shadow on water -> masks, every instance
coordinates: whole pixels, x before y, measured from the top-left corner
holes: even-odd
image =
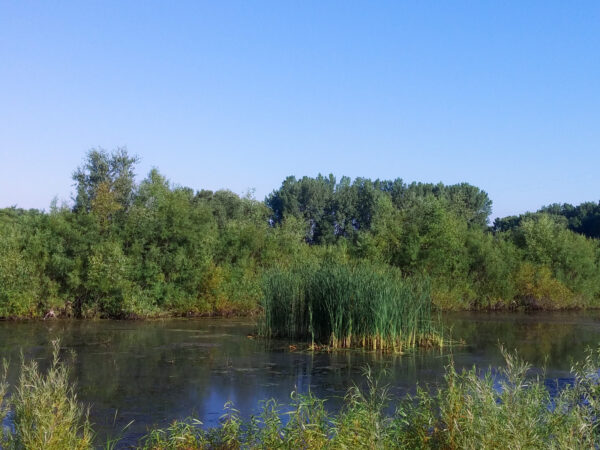
[[[133,425],[127,429],[124,443],[133,442],[152,425],[165,426],[174,419],[195,415],[207,425],[215,425],[222,414],[225,401],[232,401],[244,416],[256,413],[260,400],[272,397],[285,404],[289,401],[291,391],[312,392],[327,399],[326,406],[333,411],[339,408],[348,387],[354,383],[361,384],[363,369],[368,364],[376,373],[389,368],[385,381],[391,384],[391,393],[398,397],[414,391],[417,382],[422,385],[440,383],[451,353],[457,368],[475,366],[485,368],[503,363],[499,343],[509,350],[516,349],[522,357],[536,368],[546,367],[549,387],[567,382],[572,361],[583,359],[586,348],[600,345],[600,312],[562,312],[558,313],[458,313],[444,315],[445,328],[454,340],[464,340],[467,344],[443,350],[417,351],[408,355],[383,355],[362,351],[343,351],[331,353],[314,353],[290,351],[289,342],[268,342],[247,338],[254,330],[254,322],[247,320],[214,319],[143,321],[80,321],[0,322],[0,356],[12,360],[9,382],[14,385],[21,351],[27,359],[36,357],[43,367],[50,357],[50,340],[60,337],[65,351],[74,350],[77,355],[73,368],[79,400],[91,406],[91,419],[101,439],[116,433],[133,419]]]

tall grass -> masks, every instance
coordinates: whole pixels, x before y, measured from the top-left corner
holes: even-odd
[[[573,369],[573,384],[563,388],[556,396],[552,395],[543,378],[527,376],[531,367],[514,353],[504,353],[505,363],[493,376],[491,370],[483,373],[475,369],[459,371],[451,364],[447,369],[445,377],[446,384],[435,392],[420,389],[416,398],[405,400],[399,407],[393,421],[392,440],[399,440],[404,448],[483,449],[591,449],[600,447],[599,421],[600,391],[598,381],[598,366],[600,362],[600,351],[590,352],[586,361]]]
[[[361,347],[376,350],[401,352],[405,348],[420,345],[441,345],[441,339],[436,333],[433,326],[429,286],[426,281],[402,279],[400,271],[390,267],[380,267],[365,263],[354,266],[337,263],[313,267],[303,267],[292,269],[273,269],[265,275],[263,289],[264,294],[263,301],[264,315],[259,325],[259,334],[266,337],[280,337],[294,339],[310,339],[312,344],[326,344],[333,348]]]
[[[68,366],[59,357],[59,341],[53,341],[53,358],[49,369],[45,374],[40,371],[35,361],[22,363],[21,374],[15,390],[10,399],[9,405],[13,413],[13,419],[14,431],[8,435],[5,443],[7,449],[31,449],[62,450],[67,449],[80,450],[92,448],[92,432],[87,417],[87,412],[78,402],[71,383]]]
[[[229,403],[225,405],[226,412],[221,418],[221,426],[205,430],[201,427],[202,423],[194,419],[188,419],[174,423],[166,429],[155,429],[140,440],[138,448],[147,450],[186,449],[224,449],[255,448],[320,449],[329,447],[334,431],[332,419],[325,410],[324,401],[311,394],[303,395],[294,392],[286,413],[282,411],[282,405],[272,399],[262,402],[262,409],[259,414],[246,421],[241,419],[238,411]],[[282,420],[282,416],[287,416],[287,424]]]
[[[5,433],[3,423],[9,411],[9,406],[5,400],[9,386],[7,381],[8,369],[8,363],[5,359],[2,362],[2,372],[0,372],[0,448],[2,448],[2,445],[5,440]]]

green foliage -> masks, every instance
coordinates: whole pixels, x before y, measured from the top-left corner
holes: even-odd
[[[7,449],[42,449],[53,450],[76,449],[92,449],[92,432],[87,417],[87,413],[78,402],[70,380],[68,367],[59,358],[59,342],[53,341],[54,350],[52,364],[45,375],[40,371],[35,361],[22,363],[20,379],[13,395],[10,400],[10,405],[14,413],[14,430],[7,438]]]
[[[491,212],[491,202],[486,193],[466,183],[451,186],[416,183],[406,185],[400,178],[392,181],[357,178],[353,182],[347,177],[343,177],[338,184],[331,173],[327,178],[319,174],[316,178],[304,177],[298,181],[294,176],[286,178],[279,189],[272,192],[266,199],[266,204],[272,209],[274,222],[281,222],[284,218],[292,216],[301,219],[305,222],[306,241],[315,244],[330,244],[342,237],[354,239],[360,231],[369,231],[372,226],[372,220],[378,209],[378,204],[382,197],[389,199],[398,211],[413,208],[417,204],[425,200],[436,200],[444,204],[447,210],[460,217],[467,226],[485,227]]]
[[[6,400],[8,389],[9,386],[7,382],[8,370],[8,363],[5,359],[2,362],[2,372],[0,372],[0,448],[4,442],[5,443],[8,436],[5,436],[5,431],[3,425],[5,419],[7,415],[10,410],[10,406]]]
[[[595,430],[595,418],[598,389],[596,382],[590,382],[589,376],[598,370],[590,363],[598,364],[598,352],[592,353],[587,365],[575,375],[575,384],[565,388],[553,399],[542,378],[532,378],[528,376],[529,366],[513,354],[504,352],[506,366],[500,368],[493,376],[491,370],[483,374],[474,368],[457,372],[454,366],[448,366],[445,378],[446,384],[434,393],[420,388],[416,397],[403,402],[397,413],[399,420],[395,431],[396,439],[409,448],[595,448],[599,437]],[[580,402],[585,397],[590,397],[590,403]]]
[[[555,309],[558,307],[572,307],[577,306],[576,300],[573,293],[559,281],[553,277],[550,269],[545,266],[535,266],[530,263],[524,263],[520,268],[515,277],[515,284],[519,301],[523,304],[534,309]]]
[[[514,278],[514,274],[518,271],[521,258],[517,247],[511,242],[498,235],[473,230],[467,234],[465,244],[469,265],[467,274],[459,278],[463,285],[468,285],[473,296],[469,306],[476,308],[492,308],[515,307],[514,299],[518,296]],[[450,309],[459,302],[453,302],[447,307]]]
[[[366,381],[366,388],[361,388],[356,385],[352,386],[346,394],[344,407],[338,417],[332,421],[333,429],[333,436],[332,443],[334,448],[385,448],[390,446],[388,431],[391,422],[390,418],[385,416],[384,410],[391,400],[387,386],[381,386],[379,380],[373,377],[371,370],[367,367],[364,374]]]
[[[561,222],[546,214],[542,214],[536,217],[524,220],[521,224],[513,233],[515,242],[522,248],[526,261],[537,266],[539,271],[548,271],[544,278],[552,285],[557,285],[554,280],[571,292],[571,297],[581,305],[591,304],[597,299],[600,292],[600,273],[598,269],[598,243],[568,230]],[[548,295],[566,307],[570,304],[560,301],[568,298],[562,291],[559,296]],[[549,289],[554,289],[551,285]]]
[[[260,314],[264,275],[274,268],[315,267],[329,264],[370,265],[402,272],[403,278],[430,279],[431,300],[437,309],[600,307],[600,246],[597,238],[598,204],[588,202],[579,206],[551,205],[538,212],[496,220],[490,229],[486,228],[492,202],[484,191],[465,183],[455,185],[406,183],[402,180],[336,179],[333,175],[299,178],[289,177],[263,202],[228,191],[197,190],[173,185],[155,168],[139,183],[134,182],[137,159],[121,148],[110,153],[94,148],[73,175],[76,190],[73,206],[52,204],[48,212],[10,208],[0,210],[0,318],[44,317],[50,310],[59,316],[128,318],[166,315]]]
[[[385,266],[381,267],[364,262],[354,266],[330,262],[316,267],[304,266],[293,269],[274,269],[265,275],[263,308],[264,315],[259,326],[259,334],[268,337],[282,337],[296,339],[309,339],[314,344],[325,344],[335,348],[359,346],[376,350],[401,352],[403,348],[418,345],[438,345],[442,343],[432,327],[431,306],[428,285],[421,281],[403,279],[399,271]]]
[[[25,237],[22,229],[13,223],[0,223],[0,316],[17,317],[36,315],[37,303],[41,293],[41,280],[37,275],[35,266],[29,258],[23,246]]]
[[[101,214],[106,213],[109,220],[111,214],[120,209],[127,209],[131,203],[134,190],[134,167],[139,158],[130,156],[125,148],[119,148],[110,154],[102,149],[93,149],[88,152],[84,164],[73,173],[73,179],[76,185],[75,211],[89,211],[94,209]]]
[[[567,228],[575,232],[591,238],[600,238],[600,202],[585,202],[576,206],[568,204],[554,204],[543,207],[536,213],[527,213],[520,216],[512,216],[505,218],[499,218],[495,220],[494,225],[495,231],[509,231],[519,226],[523,220],[545,214],[552,216],[555,220],[565,224]]]

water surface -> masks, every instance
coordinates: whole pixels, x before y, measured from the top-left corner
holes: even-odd
[[[328,399],[326,406],[335,412],[349,385],[363,383],[363,369],[367,364],[377,373],[386,367],[393,395],[398,397],[415,390],[416,383],[433,385],[441,381],[444,367],[452,357],[458,367],[476,366],[484,368],[501,364],[500,343],[510,350],[517,349],[524,358],[538,368],[545,366],[548,379],[568,380],[571,361],[583,358],[586,348],[600,345],[600,312],[589,312],[533,313],[465,313],[444,315],[445,331],[455,340],[463,340],[466,344],[440,350],[418,351],[405,356],[385,355],[362,351],[343,351],[332,353],[313,353],[293,351],[289,342],[265,342],[247,337],[254,331],[254,321],[235,319],[179,319],[148,321],[74,321],[0,322],[0,356],[11,359],[10,382],[15,382],[21,351],[26,359],[37,358],[43,367],[48,362],[51,351],[49,341],[60,337],[65,353],[72,349],[77,354],[73,367],[79,399],[91,407],[91,419],[101,439],[114,434],[133,419],[133,424],[126,432],[123,444],[132,443],[152,425],[165,426],[174,419],[193,415],[209,426],[217,424],[225,402],[232,401],[244,416],[257,412],[260,400],[273,397],[284,403],[288,402],[292,391],[311,392]]]

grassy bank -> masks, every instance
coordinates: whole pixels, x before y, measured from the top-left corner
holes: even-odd
[[[150,430],[135,446],[141,449],[232,449],[245,448],[268,449],[278,448],[331,449],[365,448],[448,449],[498,449],[502,448],[561,449],[599,448],[600,440],[598,421],[600,410],[600,387],[597,376],[600,365],[600,351],[590,351],[587,358],[573,367],[573,381],[552,397],[543,379],[531,376],[528,365],[512,353],[505,353],[505,365],[483,373],[475,369],[459,371],[451,364],[447,367],[443,383],[437,387],[419,389],[415,397],[393,399],[386,387],[380,384],[367,369],[364,386],[352,386],[346,394],[343,408],[335,415],[328,414],[325,401],[310,394],[302,395],[293,392],[290,405],[282,405],[273,400],[264,402],[261,414],[244,421],[233,404],[226,404],[219,427],[205,429],[199,421],[192,419],[174,423],[167,428]],[[59,360],[57,345],[54,360],[47,373],[42,374],[34,362],[23,362],[21,377],[11,398],[4,398],[7,387],[5,382],[0,383],[0,415],[11,412],[13,428],[3,430],[1,445],[7,449],[86,449],[92,447],[93,431],[87,419],[86,409],[78,403],[70,383],[68,366]],[[119,442],[110,442],[106,447],[114,447]]]
[[[403,279],[399,271],[389,267],[376,266],[365,262],[359,265],[337,264],[331,263],[314,267],[305,266],[294,269],[273,269],[265,275],[262,308],[264,313],[259,323],[259,335],[266,337],[280,337],[297,340],[308,340],[311,344],[327,345],[331,348],[361,347],[376,350],[402,352],[403,349],[417,346],[442,345],[442,338],[433,328],[431,298],[428,284],[424,281]]]

